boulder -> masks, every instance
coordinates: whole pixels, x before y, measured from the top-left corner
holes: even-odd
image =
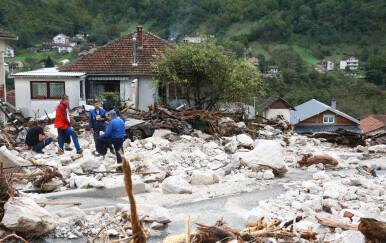
[[[360,231],[346,230],[348,231],[343,231],[338,238],[333,242],[346,243],[365,243],[365,237]]]
[[[214,173],[210,171],[194,171],[191,177],[191,184],[196,185],[207,185],[217,183],[219,182],[219,180],[218,176]]]
[[[171,220],[171,216],[168,210],[168,209],[156,205],[142,204],[137,204],[137,211],[140,218],[146,215],[147,215],[146,221],[152,221],[163,224],[172,222]],[[121,212],[126,212],[129,216],[130,214],[130,204],[118,204],[117,206],[117,210]]]
[[[260,207],[255,207],[247,214],[246,218],[246,222],[255,223],[262,217],[264,217],[263,222],[264,223],[270,223],[273,219],[277,218],[277,216],[266,211]]]
[[[231,154],[235,153],[238,147],[238,142],[234,141],[232,141],[228,143],[224,146],[224,150],[228,153],[232,153]]]
[[[29,165],[31,164],[27,161],[15,155],[9,150],[4,146],[3,145],[0,149],[0,161],[3,162],[3,168],[10,167],[17,167],[22,166]],[[23,168],[22,167],[22,171],[25,172],[29,172],[27,169]],[[5,171],[7,171],[6,168]]]
[[[279,142],[270,140],[258,140],[258,142],[255,142],[256,147],[250,152],[236,153],[235,156],[237,159],[241,158],[243,162],[244,162],[255,171],[259,170],[263,167],[268,167],[273,170],[274,175],[279,177],[284,175],[287,171],[287,169],[284,160],[283,154],[284,152],[282,147]]]
[[[327,175],[328,174],[324,171],[319,171],[321,172],[318,172],[314,174],[313,175],[313,179],[316,180],[328,181],[332,179]]]
[[[99,188],[104,187],[104,183],[101,181],[99,181],[92,177],[82,176],[74,176],[76,177],[71,177],[73,178],[74,178],[76,187],[79,188],[87,188],[92,187]],[[70,181],[71,179],[70,177]]]
[[[272,170],[265,170],[263,174],[263,178],[266,179],[274,179],[275,177],[274,172],[273,174]]]
[[[89,157],[84,157],[78,161],[78,162],[83,170],[84,171],[91,171],[98,168],[100,166],[100,162],[94,157],[88,156]]]
[[[356,148],[357,151],[360,152],[366,152],[367,151],[367,147],[360,145],[359,144]]]
[[[18,198],[10,198],[4,206],[4,216],[1,223],[6,227],[11,230],[37,236],[42,235],[52,230],[55,224],[53,219],[49,212],[35,203],[33,199],[22,197]]]
[[[167,178],[162,182],[161,186],[163,194],[185,194],[183,193],[191,194],[192,192],[192,188],[190,184],[185,180],[178,176],[172,176]]]
[[[368,150],[370,152],[381,152],[385,153],[386,151],[386,144],[379,144],[381,145],[377,145],[369,147]]]
[[[240,144],[244,144],[249,145],[253,144],[253,139],[249,136],[245,134],[240,134],[236,136],[237,140]]]

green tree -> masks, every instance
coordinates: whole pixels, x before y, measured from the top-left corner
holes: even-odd
[[[54,67],[54,65],[53,61],[49,55],[47,59],[46,59],[44,64],[46,68],[50,67]]]
[[[158,62],[153,64],[156,73],[155,84],[161,87],[165,87],[171,84],[182,86],[183,96],[190,106],[192,102],[200,108],[213,109],[215,105],[221,102],[246,102],[250,101],[250,97],[264,95],[264,90],[265,86],[259,72],[255,70],[253,66],[243,60],[234,60],[235,54],[225,50],[223,47],[216,45],[214,41],[209,41],[199,44],[185,43],[175,49],[168,49],[166,53],[160,53]]]

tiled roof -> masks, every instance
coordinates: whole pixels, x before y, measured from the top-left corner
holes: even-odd
[[[259,62],[258,58],[254,57],[252,57],[248,59],[245,61],[252,63],[258,63]]]
[[[9,33],[2,29],[0,29],[0,39],[6,39],[13,40],[17,40],[17,36],[14,35]]]
[[[59,72],[56,67],[51,67],[49,68],[44,68],[26,72],[21,72],[11,75],[14,77],[80,77],[86,74],[83,72]]]
[[[329,61],[334,63],[335,64],[339,63],[337,61],[333,59],[328,57],[329,58],[326,58],[318,62],[317,64],[323,64],[325,62]]]
[[[329,106],[322,103],[314,99],[312,99],[300,105],[295,107],[296,111],[291,111],[290,116],[290,123],[292,124],[296,124],[301,122],[302,121],[321,113],[328,110],[334,113],[344,117],[349,120],[353,121],[359,125],[361,125],[361,122],[354,118],[338,110],[334,109],[333,109]]]
[[[353,56],[344,56],[344,58],[343,56],[341,60],[344,61],[345,61],[351,58],[351,57],[357,59]]]
[[[71,63],[63,67],[60,71],[67,72],[67,71],[74,72],[86,72],[90,74],[95,73],[95,74],[108,73],[108,74],[115,73],[132,73],[151,74],[153,69],[151,63],[155,61],[158,52],[164,52],[165,48],[168,44],[167,41],[143,30],[143,48],[141,49],[137,47],[137,66],[133,66],[133,39],[136,35],[136,33],[129,34],[111,42],[92,53],[79,58],[73,63]]]
[[[67,39],[71,38],[70,37],[63,34],[58,34]]]
[[[278,66],[274,65],[271,65],[267,67],[270,69],[278,69]]]
[[[271,105],[278,100],[282,100],[285,103],[291,108],[289,109],[296,110],[293,106],[292,106],[286,101],[284,99],[277,95],[274,95],[272,96],[262,103],[259,107],[259,109],[263,111],[268,108],[269,108],[270,104]]]
[[[70,47],[72,46],[68,44],[58,43],[53,43],[50,45],[60,47]]]
[[[383,123],[386,125],[386,115],[369,115],[369,116],[374,118]]]
[[[359,128],[365,133],[367,133],[380,128],[386,126],[386,124],[382,122],[382,121],[375,118],[376,115],[371,115],[366,118],[361,120],[361,122],[365,125],[360,125]],[[377,116],[381,119],[384,117],[386,121],[386,115],[379,115]]]
[[[354,133],[361,134],[363,134],[362,130],[355,126],[334,125],[318,125],[316,126],[295,126],[294,131],[299,134],[304,134],[316,132],[336,132],[340,129]]]

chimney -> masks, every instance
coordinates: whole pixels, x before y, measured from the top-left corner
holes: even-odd
[[[143,28],[142,26],[138,26],[137,29],[137,43],[138,49],[142,49],[143,47]]]
[[[137,41],[135,40],[137,40],[134,36],[133,41],[133,61],[132,66],[138,66],[137,59]]]
[[[334,110],[336,110],[336,102],[334,98],[333,97],[331,104],[331,108]]]

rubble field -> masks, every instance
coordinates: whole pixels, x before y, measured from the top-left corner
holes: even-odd
[[[196,129],[189,135],[180,135],[165,129],[158,129],[151,137],[133,142],[128,139],[124,142],[124,155],[130,163],[133,174],[132,181],[139,217],[143,222],[150,241],[152,236],[168,235],[163,242],[186,242],[186,232],[169,232],[168,227],[176,218],[169,209],[182,204],[227,196],[237,198],[240,193],[246,193],[277,185],[284,186],[284,191],[271,198],[257,201],[253,207],[228,212],[243,217],[245,223],[236,228],[228,227],[219,217],[210,222],[194,222],[202,224],[191,226],[190,242],[343,242],[347,243],[364,242],[370,239],[379,240],[371,234],[362,233],[373,226],[365,226],[365,219],[373,219],[385,228],[386,216],[385,205],[386,171],[386,145],[371,145],[348,147],[329,142],[324,138],[311,138],[280,130],[268,125],[252,134],[244,133],[229,137],[205,134]],[[51,144],[44,149],[45,154],[38,154],[21,146],[14,147],[4,146],[0,148],[0,157],[3,167],[0,177],[2,183],[0,195],[0,239],[15,232],[24,238],[65,238],[80,242],[109,242],[133,235],[130,220],[130,206],[125,189],[124,174],[116,172],[116,155],[110,152],[104,157],[93,156],[94,145],[92,134],[84,128],[79,128],[79,143],[84,150],[83,155],[78,155],[75,150],[59,155],[57,145]],[[57,140],[56,129],[50,124],[46,129],[46,134]],[[237,123],[241,131],[247,131],[244,123]],[[189,207],[186,211],[186,220],[189,214]],[[207,209],[203,205],[202,214]]]

